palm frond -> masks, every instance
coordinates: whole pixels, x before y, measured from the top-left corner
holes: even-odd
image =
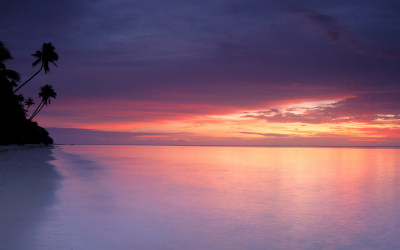
[[[32,66],[35,66],[41,62],[42,60],[40,58],[38,59],[32,63]]]

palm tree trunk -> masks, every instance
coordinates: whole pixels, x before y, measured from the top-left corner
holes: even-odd
[[[40,73],[40,72],[43,68],[43,64],[42,62],[40,69],[33,75],[27,80],[23,83],[16,89],[15,89],[13,93],[15,93],[27,83],[32,79],[39,73]]]
[[[41,110],[44,106],[44,103],[41,103],[37,108],[34,113],[33,113],[29,119],[31,121]]]
[[[38,106],[35,111],[34,111],[29,119],[31,121],[41,110],[44,106],[45,105],[43,101],[38,105]]]

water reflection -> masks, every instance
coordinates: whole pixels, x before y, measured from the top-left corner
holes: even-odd
[[[53,152],[56,159],[52,162],[65,178],[62,182],[62,188],[57,191],[58,202],[51,207],[52,217],[41,224],[38,240],[49,249],[319,249],[323,248],[334,249],[396,249],[400,246],[400,201],[396,192],[400,187],[399,167],[400,163],[399,149],[315,148],[181,147],[125,146],[62,146]]]

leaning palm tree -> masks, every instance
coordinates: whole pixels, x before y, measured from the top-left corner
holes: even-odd
[[[44,69],[44,70],[46,74],[50,71],[49,64],[50,63],[54,64],[56,66],[58,65],[55,63],[58,59],[58,55],[55,51],[54,52],[55,48],[51,43],[44,43],[42,46],[42,51],[38,50],[33,54],[31,55],[37,58],[33,63],[32,65],[35,66],[39,64],[41,65],[38,71],[23,83],[16,89],[15,88],[14,93],[16,92],[32,79]]]
[[[44,106],[46,106],[51,103],[51,98],[53,98],[55,99],[57,95],[52,86],[47,84],[43,86],[42,85],[39,95],[42,99],[41,102],[36,109],[32,114],[29,120],[31,120],[41,111]]]

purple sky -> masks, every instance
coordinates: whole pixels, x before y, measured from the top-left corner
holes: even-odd
[[[48,75],[41,75],[23,89],[23,95],[37,98],[37,92],[40,86],[46,83],[52,84],[58,93],[57,99],[36,118],[40,124],[51,129],[57,143],[113,143],[123,133],[131,134],[132,140],[120,139],[125,143],[135,143],[137,133],[169,135],[165,143],[182,141],[188,144],[196,144],[195,138],[209,139],[220,144],[252,144],[236,135],[219,138],[197,134],[193,130],[189,136],[173,136],[185,131],[164,130],[154,125],[174,121],[182,122],[197,116],[242,114],[243,118],[279,124],[341,124],[345,118],[357,124],[372,125],[377,132],[377,125],[390,118],[390,128],[387,123],[381,129],[391,133],[381,133],[381,137],[391,137],[383,145],[400,145],[400,1],[310,1],[253,1],[249,0],[235,1],[220,0],[216,1],[28,1],[15,0],[0,4],[0,39],[11,52],[14,58],[7,66],[18,71],[24,80],[36,71],[30,66],[34,59],[29,55],[39,49],[43,42],[53,42],[60,57],[57,68],[53,67]],[[296,136],[279,133],[269,141],[263,141],[262,134],[269,138],[275,131],[244,129],[242,135],[260,135],[262,141],[254,144],[319,144],[316,136],[307,143]],[[301,113],[277,107],[304,102],[334,100],[332,105],[314,106]],[[320,137],[345,139],[345,133],[338,133]],[[113,124],[131,124],[131,128],[127,125],[112,129]],[[100,133],[105,137],[101,142],[96,141]],[[335,141],[330,144],[349,144],[341,141]],[[150,139],[146,144],[157,143]],[[361,127],[359,131],[373,128]]]

